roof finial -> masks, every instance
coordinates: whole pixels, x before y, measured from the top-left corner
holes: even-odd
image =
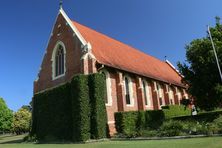
[[[166,62],[167,60],[167,56],[164,56],[165,60]]]
[[[59,5],[60,9],[62,9],[62,6],[63,2],[64,1],[60,0]]]

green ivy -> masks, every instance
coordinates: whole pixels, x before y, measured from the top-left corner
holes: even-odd
[[[103,75],[101,74],[91,74],[93,75],[89,75],[89,92],[90,96],[91,112],[91,137],[92,139],[96,139],[105,138],[107,135],[106,131],[107,125],[107,116],[104,98],[105,90],[105,79]]]
[[[47,141],[78,141],[85,141],[91,138],[102,138],[106,137],[106,125],[107,121],[105,103],[104,104],[105,80],[101,74],[96,74],[92,75],[78,75],[73,78],[71,82],[50,90],[34,95],[33,100],[33,109],[32,124],[31,135],[35,135],[38,140]]]
[[[86,75],[79,75],[75,77],[74,77],[71,83],[72,103],[72,109],[73,129],[73,141],[85,141],[89,139],[90,139],[90,114],[89,97],[88,78]]]

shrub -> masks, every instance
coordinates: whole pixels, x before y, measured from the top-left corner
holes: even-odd
[[[191,99],[187,99],[183,98],[180,103],[185,106],[185,108],[190,105],[191,105],[191,101],[192,103]]]
[[[30,112],[26,109],[23,108],[19,109],[16,113],[15,111],[13,121],[12,128],[13,132],[17,134],[18,135],[20,134],[29,132],[30,130],[31,116],[31,112]]]
[[[49,137],[54,137],[54,139],[69,140],[71,139],[72,135],[72,133],[70,129],[72,129],[72,118],[70,112],[71,114],[71,105],[70,84],[66,84],[64,85],[63,85],[48,91],[43,92],[45,93],[36,94],[33,98],[33,115],[32,130],[31,135],[35,135],[36,133],[37,138],[41,140],[49,140],[53,138],[47,139]]]
[[[106,121],[107,123],[105,104],[103,99],[104,93],[104,80],[100,74],[95,74],[91,76],[83,75],[78,75],[73,78],[71,82],[47,91],[34,95],[33,100],[33,106],[32,127],[30,137],[36,136],[38,140],[45,141],[84,141],[90,139],[90,135],[92,135],[92,138],[101,138],[105,137],[106,133]],[[90,96],[89,93],[89,86],[90,88]],[[90,126],[90,121],[91,123],[92,126]]]
[[[181,105],[168,105],[170,106],[166,106],[162,107],[162,109],[165,115],[165,118],[168,119],[175,117],[182,116],[190,116],[191,114],[191,109],[187,108],[185,107],[187,106]]]
[[[151,129],[158,129],[162,124],[164,120],[164,115],[162,111],[160,110],[154,110],[150,111],[135,111],[123,112],[119,112],[115,113],[115,123],[116,129],[118,133],[123,134],[128,137],[132,137],[140,135],[142,135],[144,129],[148,128]]]
[[[222,115],[222,111],[214,111],[210,112],[206,112],[198,114],[194,116],[185,116],[177,117],[173,117],[174,120],[187,121],[193,121],[204,122],[208,123],[212,122],[221,115]]]
[[[168,136],[166,137],[174,136],[178,136],[182,134],[183,124],[182,122],[178,121],[169,120],[169,121],[164,122],[162,126],[161,126],[159,130],[159,134],[157,135],[162,136]]]
[[[145,112],[143,111],[138,111],[137,113],[136,128],[138,132],[140,132],[145,129],[146,125],[146,123]]]
[[[198,122],[189,121],[185,121],[187,122],[183,122],[183,131],[188,134],[197,134],[197,125],[196,127],[197,123]]]
[[[183,122],[183,132],[187,133],[185,134],[194,135],[199,134],[210,135],[212,134],[212,130],[211,123],[202,122],[194,121],[186,121],[188,122]]]
[[[119,112],[115,113],[115,121],[116,121],[115,123],[116,129],[118,133],[121,133],[128,137],[132,137],[136,136],[137,132],[137,124],[138,112],[136,111],[132,111],[128,112]]]
[[[151,111],[146,111],[145,114],[145,124],[146,128],[154,129],[158,129],[162,124],[165,119],[165,116],[162,110],[153,110]]]
[[[88,79],[86,75],[78,75],[73,78],[71,83],[72,101],[72,112],[73,130],[73,141],[85,141],[89,139],[90,139],[90,113],[89,96]]]
[[[107,136],[107,116],[104,98],[105,94],[105,80],[104,75],[100,74],[91,74],[93,75],[89,75],[89,92],[90,96],[91,114],[91,138],[95,139],[104,138]]]
[[[222,133],[222,115],[221,115],[213,121],[210,126],[212,130],[213,133]]]
[[[28,135],[24,137],[23,140],[23,141],[28,142],[38,142],[37,137],[36,135]]]

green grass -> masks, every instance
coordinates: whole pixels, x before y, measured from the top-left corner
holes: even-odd
[[[147,148],[197,148],[221,148],[222,146],[222,137],[218,137],[200,138],[187,139],[171,140],[156,140],[136,141],[113,141],[99,142],[84,144],[39,144],[21,143],[21,139],[25,136],[6,136],[4,137],[0,136],[0,141],[0,148],[105,148]],[[1,143],[5,143],[3,144],[1,144]]]

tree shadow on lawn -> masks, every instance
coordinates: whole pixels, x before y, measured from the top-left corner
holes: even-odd
[[[17,140],[13,140],[2,142],[0,142],[0,144],[18,144],[24,142],[23,139],[19,139]]]
[[[24,142],[23,138],[24,138],[25,135],[6,135],[8,136],[1,137],[0,140],[0,144],[15,144]]]

